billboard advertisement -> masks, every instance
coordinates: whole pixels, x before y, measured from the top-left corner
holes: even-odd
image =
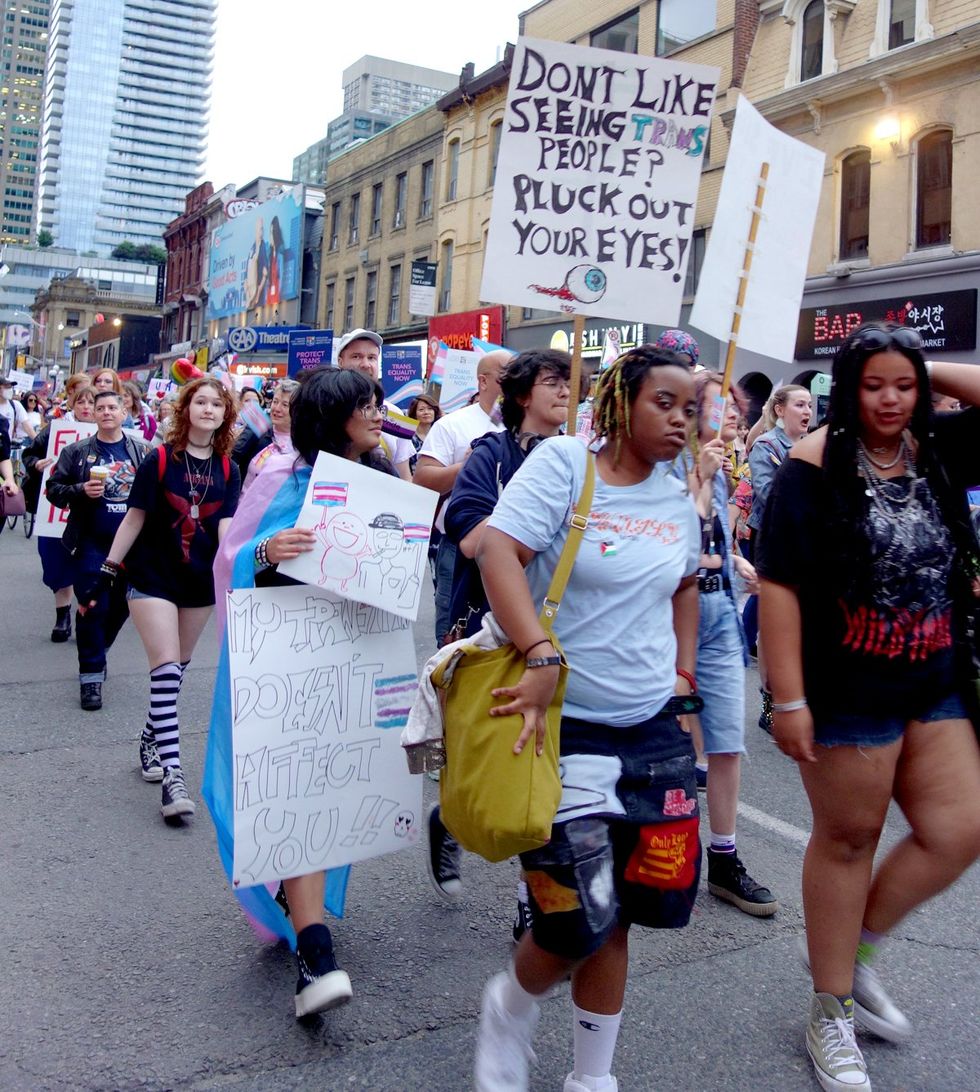
[[[216,228],[212,235],[209,266],[208,318],[213,320],[246,314],[256,325],[274,325],[280,318],[280,304],[299,298],[301,279],[304,188],[300,185],[247,210]]]
[[[503,344],[504,310],[503,306],[490,306],[476,310],[447,314],[431,318],[428,325],[429,345],[427,369],[431,370],[440,341],[450,349],[473,351],[473,337],[496,344]]]

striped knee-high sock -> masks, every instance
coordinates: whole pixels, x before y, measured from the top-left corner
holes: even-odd
[[[148,721],[156,741],[163,768],[180,767],[179,744],[179,731],[177,715],[177,702],[181,681],[181,666],[174,661],[159,665],[150,672],[150,703]]]

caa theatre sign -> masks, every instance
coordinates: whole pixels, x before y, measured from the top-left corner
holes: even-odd
[[[923,340],[923,349],[944,352],[971,350],[976,348],[977,320],[977,288],[939,293],[916,294],[888,299],[857,301],[830,307],[810,308],[801,310],[796,347],[796,360],[832,357],[848,335],[865,322],[878,321],[893,322],[917,329]]]

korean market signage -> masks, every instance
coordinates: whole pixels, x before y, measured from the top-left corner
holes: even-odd
[[[831,358],[849,334],[864,323],[874,321],[892,322],[915,328],[921,334],[924,350],[946,352],[972,350],[976,348],[977,314],[977,288],[937,293],[910,294],[899,297],[849,302],[831,307],[809,308],[801,310],[796,345],[796,359]]]

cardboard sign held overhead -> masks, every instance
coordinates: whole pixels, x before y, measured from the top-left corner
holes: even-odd
[[[793,361],[800,306],[823,173],[824,154],[769,125],[744,96],[739,99],[717,210],[709,239],[689,324],[723,341],[729,341],[747,252],[763,163],[768,163],[763,210],[757,214],[757,232],[751,248],[751,273],[746,279],[737,338],[738,346],[780,360]]]
[[[679,316],[702,162],[719,70],[711,67],[524,37],[515,50],[500,149],[480,298],[525,307],[673,325]]]

